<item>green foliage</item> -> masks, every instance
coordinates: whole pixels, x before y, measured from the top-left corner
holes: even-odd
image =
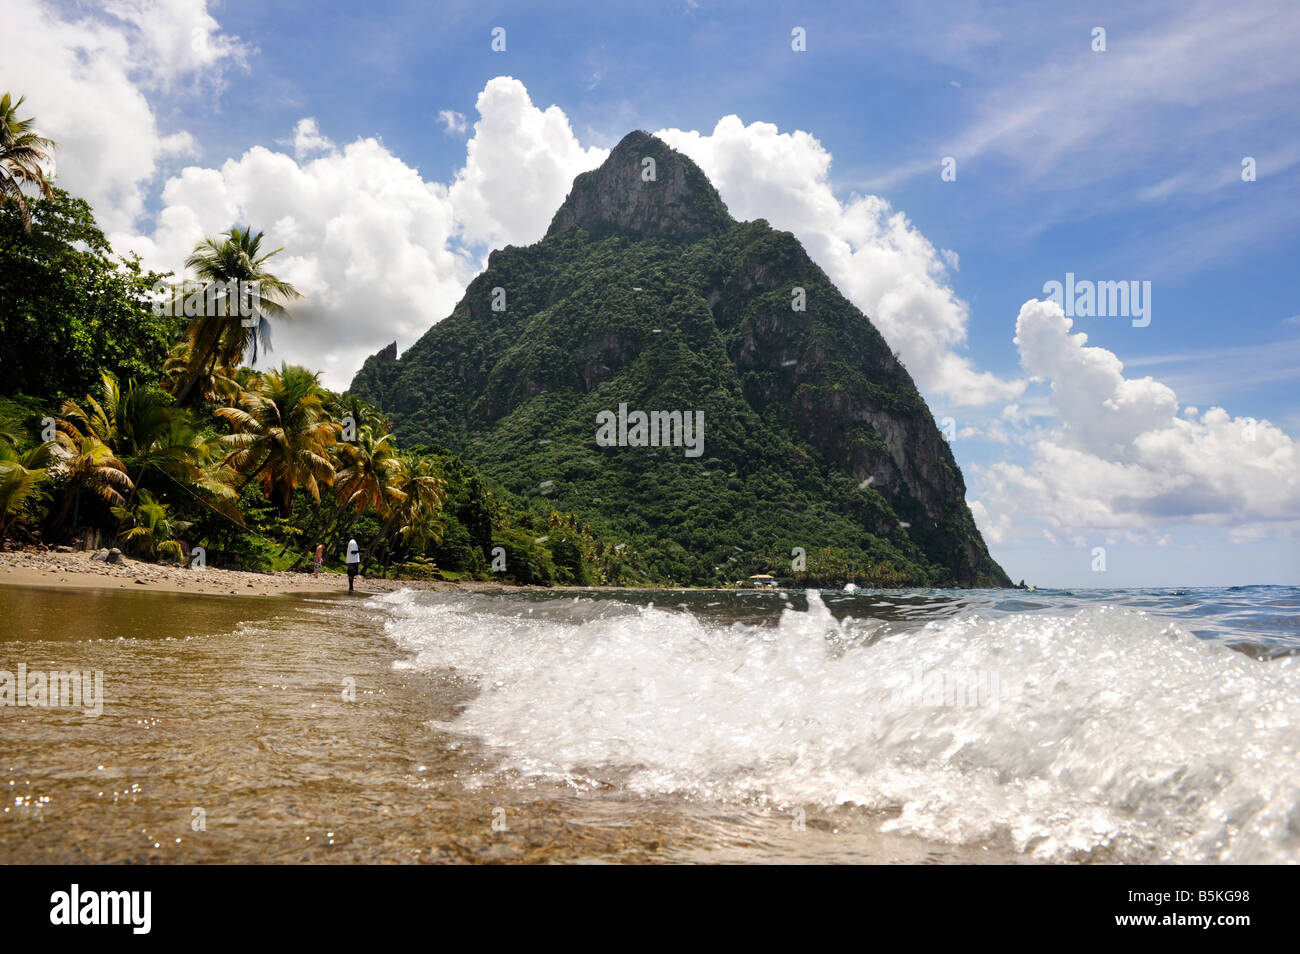
[[[56,187],[49,198],[29,200],[33,215],[32,233],[26,233],[20,212],[14,205],[0,205],[0,341],[0,381],[7,393],[23,393],[49,399],[81,396],[97,385],[102,371],[145,384],[156,382],[176,328],[176,320],[154,316],[149,294],[161,275],[143,272],[136,257],[118,260],[95,222],[88,203]]]
[[[175,518],[167,506],[154,498],[146,489],[140,492],[135,508],[114,507],[111,512],[123,523],[123,529],[119,536],[137,552],[148,558],[167,557],[179,562],[183,559],[183,548],[178,536],[190,527],[190,522]]]
[[[504,548],[506,564],[501,577],[508,581],[524,584],[553,585],[556,581],[556,568],[550,551],[542,545],[542,541],[525,530],[512,528],[495,531],[492,544]]]
[[[39,442],[40,421],[49,411],[47,403],[39,398],[21,394],[15,394],[8,396],[0,396],[0,434],[7,435],[8,442],[13,446],[23,450]]]
[[[0,549],[3,549],[10,530],[16,521],[37,516],[49,493],[48,467],[53,457],[54,446],[52,442],[41,443],[24,450],[18,438],[6,431],[0,431]]]

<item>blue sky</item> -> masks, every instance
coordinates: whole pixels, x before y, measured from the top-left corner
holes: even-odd
[[[251,220],[285,248],[285,271],[312,294],[301,321],[277,333],[275,357],[321,367],[329,384],[342,388],[363,356],[396,338],[402,348],[448,312],[492,245],[536,241],[571,180],[633,128],[659,132],[702,164],[735,214],[789,228],[901,352],[937,416],[953,418],[953,446],[990,547],[1012,576],[1051,586],[1300,583],[1300,400],[1300,297],[1296,293],[1300,150],[1300,10],[1290,4],[1101,3],[1064,11],[1042,4],[752,4],[341,4],[118,0],[99,9],[26,0],[0,0],[20,39],[0,68],[0,86],[24,93],[47,133],[60,141],[59,182],[90,199],[117,247],[173,269],[197,235]],[[1082,280],[1151,282],[1151,324],[1135,328],[1127,317],[1064,316],[1031,302],[1069,271]],[[493,27],[505,28],[506,51],[491,50]],[[806,51],[791,49],[792,28],[806,30]],[[357,316],[366,301],[381,301],[383,315]],[[1255,159],[1255,181],[1242,181],[1243,158]],[[955,180],[940,177],[943,157],[955,159]]]

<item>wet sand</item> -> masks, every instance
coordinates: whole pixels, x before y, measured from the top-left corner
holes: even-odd
[[[968,862],[1016,860],[994,846],[957,850],[910,838],[880,835],[864,813],[810,808],[801,831],[784,810],[635,795],[610,777],[582,788],[495,773],[495,756],[472,740],[439,729],[479,690],[450,671],[431,675],[393,665],[402,656],[384,635],[381,608],[334,594],[251,598],[113,589],[0,586],[0,669],[102,670],[105,702],[97,718],[77,709],[0,707],[0,862],[13,863],[785,862],[790,861]]]

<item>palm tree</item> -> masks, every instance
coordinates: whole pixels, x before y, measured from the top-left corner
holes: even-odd
[[[350,510],[359,515],[369,508],[381,509],[393,489],[400,464],[394,435],[390,433],[377,434],[370,426],[363,425],[357,432],[355,440],[337,444],[338,459],[342,466],[336,473],[336,495],[342,511]]]
[[[124,464],[116,455],[112,446],[118,436],[115,404],[110,399],[102,403],[90,395],[83,400],[85,407],[72,400],[63,401],[56,423],[54,461],[49,470],[63,481],[63,499],[59,510],[51,524],[56,527],[62,525],[82,489],[89,489],[112,506],[121,506],[126,502],[118,488],[130,489],[133,485]]]
[[[261,253],[263,233],[232,226],[223,239],[206,236],[184,263],[194,270],[200,280],[210,283],[238,282],[243,287],[255,287],[258,293],[258,309],[248,326],[238,313],[223,315],[201,314],[192,318],[187,331],[190,345],[189,363],[176,396],[178,404],[185,405],[190,401],[199,379],[217,367],[236,367],[244,355],[250,353],[250,363],[256,363],[259,347],[270,350],[270,316],[282,317],[287,313],[283,303],[302,296],[290,283],[277,277],[267,269],[266,262],[284,249]]]
[[[220,440],[208,437],[199,431],[191,417],[176,405],[167,393],[128,380],[123,387],[110,371],[101,372],[101,400],[89,395],[80,403],[65,400],[60,411],[62,418],[57,426],[68,438],[67,449],[91,436],[101,442],[128,477],[129,494],[120,502],[128,511],[148,472],[153,471],[189,493],[201,504],[242,526],[244,522],[233,485],[238,475],[221,465],[226,451]]]
[[[363,566],[377,543],[396,526],[403,540],[410,543],[422,543],[430,539],[441,539],[441,531],[436,522],[443,500],[445,485],[431,461],[416,457],[400,457],[378,512],[386,517],[384,524],[362,553],[361,559]]]
[[[71,435],[59,432],[57,436],[56,462],[50,469],[63,480],[63,498],[59,509],[52,522],[52,526],[60,526],[65,522],[74,502],[82,489],[89,489],[111,505],[119,506],[126,502],[119,489],[130,489],[132,484],[121,461],[115,457],[111,448],[93,435]]]
[[[363,400],[355,394],[349,392],[333,395],[329,408],[331,414],[341,427],[343,420],[350,419],[355,428],[368,427],[376,434],[386,434],[392,430],[392,422],[381,414],[378,409]]]
[[[201,368],[190,395],[194,401],[233,406],[242,388],[237,378],[238,369],[226,366],[218,366],[209,368]],[[169,394],[179,394],[191,375],[191,345],[188,339],[182,339],[172,346],[162,368],[160,386]]]
[[[104,401],[100,406],[103,417],[112,425],[112,445],[117,449],[134,486],[124,505],[128,510],[136,493],[143,492],[143,480],[151,470],[194,494],[201,503],[243,526],[243,519],[238,507],[238,496],[232,486],[237,475],[220,464],[226,450],[218,439],[207,437],[197,429],[191,417],[176,405],[167,393],[129,381],[123,388],[110,372],[102,374]]]
[[[47,468],[53,457],[53,442],[44,442],[23,453],[18,450],[15,438],[7,433],[0,433],[0,551],[4,548],[8,534],[15,521],[31,512],[33,506],[45,498],[47,491]]]
[[[339,439],[332,447],[334,471],[334,504],[332,512],[311,523],[302,536],[327,542],[344,516],[358,517],[370,507],[378,509],[389,492],[398,461],[394,434],[380,433],[370,424],[361,424],[351,441]],[[296,569],[306,557],[305,551],[290,569]],[[335,419],[336,438],[340,437],[341,428]],[[282,556],[292,543],[286,542],[281,551]]]
[[[281,511],[292,512],[293,493],[301,485],[316,501],[320,500],[320,485],[333,482],[334,470],[329,457],[329,448],[336,440],[334,427],[324,406],[324,392],[319,383],[318,375],[300,367],[282,364],[280,369],[259,376],[239,398],[238,406],[217,408],[214,413],[232,426],[234,432],[221,440],[230,449],[223,463],[246,476],[241,487],[258,478],[268,499],[279,498]]]
[[[183,558],[183,548],[178,536],[191,526],[190,522],[171,517],[165,504],[160,502],[147,490],[140,491],[140,501],[134,509],[126,507],[113,507],[112,512],[124,525],[131,524],[122,535],[123,539],[132,543],[146,556],[151,558],[160,554],[170,556],[180,562]]]
[[[57,143],[32,131],[35,121],[34,116],[19,120],[17,112],[25,100],[21,96],[15,103],[7,92],[0,96],[0,205],[12,201],[19,210],[25,230],[30,234],[32,227],[31,210],[23,191],[24,184],[34,185],[41,194],[48,198],[52,193],[51,186],[46,176],[45,167],[53,162],[52,151]]]
[[[399,473],[399,484],[405,495],[401,505],[401,522],[398,528],[401,539],[406,545],[421,548],[429,542],[441,543],[443,539],[443,525],[440,517],[445,491],[445,485],[435,464],[426,458],[416,457],[402,458],[402,466]]]

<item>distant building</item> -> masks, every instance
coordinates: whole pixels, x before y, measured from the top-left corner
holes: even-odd
[[[749,577],[750,583],[756,587],[776,587],[778,584],[776,579],[768,574],[756,574]]]

